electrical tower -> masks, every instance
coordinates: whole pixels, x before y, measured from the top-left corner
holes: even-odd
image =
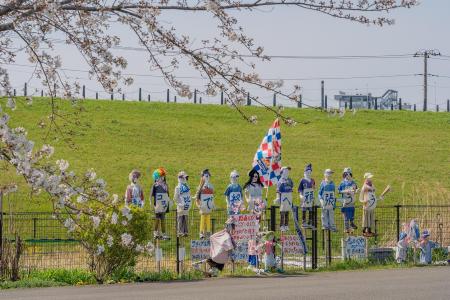
[[[424,96],[423,111],[427,111],[427,101],[428,81],[428,68],[427,64],[428,62],[428,58],[431,56],[439,56],[441,55],[439,51],[435,49],[431,50],[422,50],[415,53],[414,57],[424,57],[424,74],[423,72],[424,80]]]

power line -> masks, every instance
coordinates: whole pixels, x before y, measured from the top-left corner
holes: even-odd
[[[282,78],[278,77],[274,78],[262,78],[262,80],[272,80],[295,81],[323,80],[340,80],[363,79],[384,78],[407,77],[412,77],[417,76],[422,74],[414,74],[390,74],[372,75],[350,76],[334,76],[312,77],[290,78]],[[157,78],[166,78],[162,75],[143,74],[131,73],[122,73],[123,76],[148,77]],[[85,70],[69,68],[58,68],[62,71],[74,72],[89,73],[89,71]],[[184,79],[207,79],[206,77],[196,76],[176,76],[177,78]],[[19,64],[13,63],[0,65],[9,65],[23,67],[31,68],[35,68],[37,66],[31,65]]]

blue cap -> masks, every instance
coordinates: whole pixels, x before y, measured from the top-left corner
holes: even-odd
[[[311,171],[312,173],[312,164],[310,163],[305,167],[304,172]]]
[[[407,236],[408,235],[404,232],[401,232],[399,238],[399,240],[402,240],[406,238]]]

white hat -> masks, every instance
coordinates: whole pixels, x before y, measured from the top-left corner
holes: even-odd
[[[330,169],[326,169],[324,172],[324,174],[333,174],[334,172]]]
[[[233,170],[230,174],[230,178],[234,178],[239,177],[239,173],[235,170]]]
[[[189,177],[187,173],[184,171],[180,171],[178,174],[178,178],[185,178],[187,179]]]
[[[284,170],[291,170],[291,167],[289,166],[284,166],[281,168],[281,172],[280,170],[281,174]]]
[[[364,179],[369,179],[373,177],[373,174],[369,172],[364,174]]]
[[[343,173],[352,173],[352,171],[350,167],[346,167],[345,169],[344,167]]]

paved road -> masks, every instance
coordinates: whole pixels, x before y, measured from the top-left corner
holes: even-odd
[[[421,268],[367,271],[332,272],[311,274],[300,276],[253,278],[243,278],[213,279],[191,282],[152,283],[93,286],[28,289],[21,289],[0,291],[0,299],[12,299],[16,300],[27,299],[56,299],[60,300],[71,299],[104,299],[111,300],[118,299],[122,300],[141,299],[187,299],[203,300],[266,299],[343,299],[347,300],[356,299],[416,299],[427,300],[450,299],[450,267],[445,267]]]

